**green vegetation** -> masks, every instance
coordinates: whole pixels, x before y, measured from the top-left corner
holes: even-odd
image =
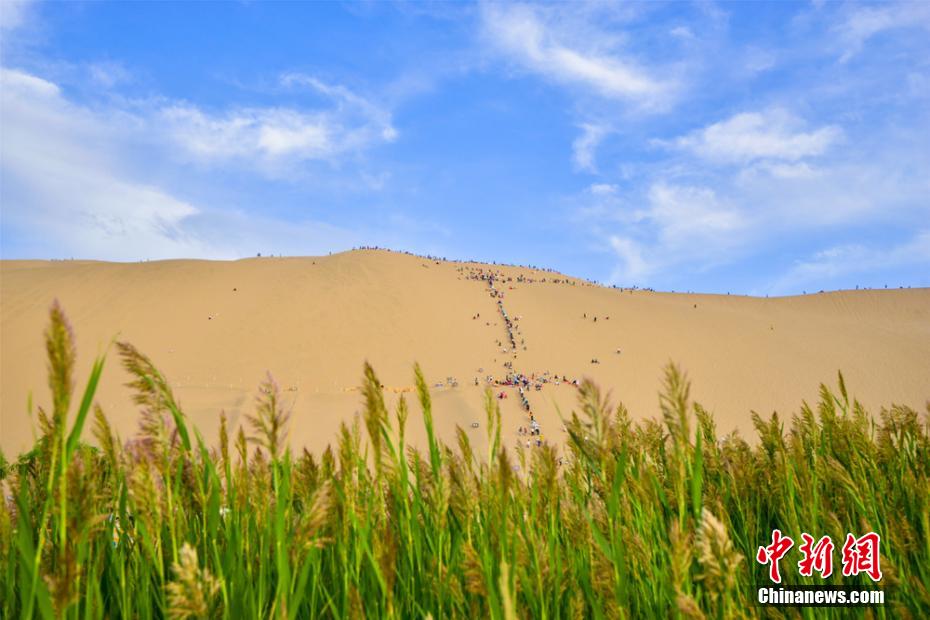
[[[188,423],[167,382],[147,357],[128,344],[117,345],[142,415],[141,435],[124,445],[114,435],[102,410],[91,403],[104,360],[97,361],[80,401],[73,399],[75,347],[62,311],[55,305],[46,335],[52,407],[37,413],[43,437],[13,464],[0,458],[4,499],[0,515],[0,618],[377,617],[418,618],[741,617],[783,613],[794,616],[862,614],[844,609],[773,610],[754,607],[755,585],[767,583],[767,568],[754,562],[756,550],[777,527],[798,540],[801,531],[830,536],[841,546],[846,533],[880,532],[886,605],[869,611],[877,617],[926,617],[930,609],[930,427],[914,410],[895,406],[874,419],[849,397],[840,376],[838,395],[823,386],[816,410],[805,405],[785,430],[781,418],[752,416],[759,436],[753,445],[734,435],[718,438],[712,416],[689,400],[689,384],[674,366],[666,371],[661,420],[634,424],[624,407],[612,408],[591,382],[580,386],[578,412],[565,422],[570,436],[561,466],[554,447],[510,452],[501,447],[501,415],[491,395],[486,402],[489,455],[476,455],[461,429],[454,448],[434,437],[431,399],[421,373],[416,369],[420,415],[429,436],[425,454],[404,443],[410,412],[404,399],[389,413],[373,369],[365,366],[365,425],[343,426],[337,445],[320,456],[291,453],[283,434],[286,421],[273,380],[262,382],[249,438],[241,430],[230,445],[225,420],[215,449]],[[781,563],[786,583],[824,583],[797,575],[797,547]],[[871,584],[867,577],[844,578],[837,569],[828,584]],[[80,442],[84,426],[92,426],[96,447]]]

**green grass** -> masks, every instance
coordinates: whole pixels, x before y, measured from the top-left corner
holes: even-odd
[[[129,372],[142,423],[139,436],[124,444],[115,437],[102,410],[91,403],[104,360],[98,360],[79,400],[75,400],[73,334],[56,304],[46,334],[52,409],[36,411],[42,436],[33,449],[10,462],[0,456],[0,477],[6,500],[0,510],[0,618],[324,617],[547,618],[815,616],[812,610],[779,612],[754,606],[755,584],[767,583],[767,569],[753,559],[776,527],[799,541],[801,531],[830,536],[841,546],[846,533],[879,532],[887,605],[869,611],[875,617],[926,617],[930,611],[930,435],[927,416],[895,406],[874,417],[849,398],[841,376],[837,393],[823,386],[819,402],[789,419],[752,417],[759,437],[750,444],[735,435],[718,437],[712,416],[689,399],[689,383],[673,365],[666,370],[661,419],[635,425],[624,407],[612,407],[591,382],[581,385],[577,410],[566,422],[569,434],[562,466],[551,446],[512,453],[501,446],[501,414],[490,394],[486,400],[489,454],[476,455],[461,429],[456,446],[445,445],[434,434],[432,404],[421,372],[415,371],[419,400],[388,411],[374,370],[364,367],[364,421],[342,428],[335,447],[319,456],[291,452],[283,435],[287,420],[271,378],[261,384],[251,425],[255,435],[228,437],[224,420],[219,438],[205,438],[189,425],[166,380],[147,357],[128,344],[118,344],[118,355]],[[423,422],[429,439],[425,454],[405,444],[405,428]],[[786,583],[823,583],[798,577],[796,546],[781,563]],[[838,569],[828,583],[869,585],[868,577],[843,578]],[[819,608],[816,616],[862,615],[851,610]],[[95,447],[81,441],[91,413]]]

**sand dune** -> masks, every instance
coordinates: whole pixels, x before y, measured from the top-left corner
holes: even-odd
[[[486,375],[503,380],[510,370],[527,375],[595,379],[638,418],[657,415],[662,368],[670,359],[678,362],[694,382],[693,397],[716,414],[720,430],[749,429],[749,411],[794,413],[802,400],[816,398],[819,381],[833,382],[841,369],[854,396],[873,410],[899,402],[922,410],[930,396],[930,289],[840,292],[777,299],[624,291],[599,287],[554,273],[521,268],[447,262],[382,251],[357,251],[317,258],[260,258],[229,262],[183,260],[130,264],[92,262],[1,261],[0,277],[0,446],[9,456],[31,445],[34,430],[25,406],[31,389],[35,404],[48,403],[42,337],[50,301],[58,297],[76,330],[79,352],[79,381],[86,377],[92,358],[115,338],[128,340],[150,356],[171,381],[185,410],[206,437],[215,437],[220,411],[225,410],[234,426],[250,413],[257,385],[270,370],[292,410],[291,443],[318,451],[334,440],[340,421],[350,419],[363,400],[358,390],[364,359],[373,363],[392,403],[412,387],[412,364],[418,360],[434,393],[437,424],[443,437],[452,441],[456,424],[468,430],[478,447],[484,445],[483,393]],[[111,352],[97,398],[123,438],[134,433],[138,421],[115,351]],[[550,380],[538,391],[529,386],[526,396],[547,440],[562,441],[557,407],[566,412],[574,405],[575,387]],[[515,429],[528,423],[516,388],[494,388],[508,395],[501,402],[509,445],[518,440]],[[413,442],[423,441],[420,423],[410,427]],[[501,307],[512,324],[516,348],[511,344]],[[480,276],[495,273],[493,287]]]

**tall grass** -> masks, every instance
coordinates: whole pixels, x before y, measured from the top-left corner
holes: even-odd
[[[188,422],[167,381],[147,357],[127,343],[117,345],[141,414],[141,434],[125,443],[115,436],[102,409],[91,405],[104,360],[97,360],[80,400],[74,400],[74,343],[63,312],[55,305],[46,336],[52,409],[38,411],[42,435],[33,449],[12,463],[0,458],[4,501],[0,515],[0,617],[134,618],[459,617],[479,618],[752,617],[773,611],[754,606],[755,584],[766,583],[767,568],[754,562],[755,552],[777,527],[797,538],[802,530],[842,541],[847,531],[880,533],[887,606],[870,610],[877,617],[926,617],[930,610],[930,435],[927,418],[904,406],[883,410],[876,420],[848,395],[841,377],[837,393],[823,386],[816,407],[805,405],[790,421],[752,416],[759,439],[751,444],[734,434],[719,438],[711,415],[689,399],[689,384],[674,365],[666,370],[661,420],[635,424],[622,406],[612,407],[592,382],[581,384],[577,411],[566,422],[569,436],[562,465],[551,446],[509,453],[501,444],[501,414],[490,394],[486,400],[489,454],[477,455],[460,428],[454,448],[436,438],[429,390],[416,368],[417,404],[401,402],[389,412],[373,368],[364,367],[365,424],[343,425],[336,445],[319,456],[290,450],[283,434],[288,419],[271,378],[261,384],[252,421],[254,435],[229,437],[224,417],[219,438],[204,439]],[[415,419],[426,425],[426,453],[406,444],[406,427]],[[823,583],[799,577],[789,553],[782,568],[787,583]],[[92,409],[95,447],[80,441]],[[867,578],[843,578],[838,570],[827,584],[868,584]],[[816,615],[841,616],[849,611],[821,608]]]

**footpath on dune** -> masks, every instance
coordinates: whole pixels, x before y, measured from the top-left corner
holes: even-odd
[[[515,387],[519,395],[520,411],[525,415],[516,430],[518,446],[524,440],[526,448],[539,447],[546,443],[546,437],[530,402],[530,397],[533,391],[541,392],[546,385],[558,386],[563,383],[576,387],[580,384],[577,379],[568,380],[567,376],[557,377],[546,371],[537,376],[536,372],[523,372],[519,370],[519,365],[515,366],[519,356],[519,351],[527,351],[526,339],[519,326],[520,317],[509,315],[504,304],[506,283],[514,281],[514,277],[509,277],[493,270],[477,267],[463,268],[468,278],[486,283],[488,295],[495,300],[498,313],[502,321],[506,335],[506,341],[497,340],[496,344],[509,359],[502,364],[507,371],[503,380],[494,379],[493,374],[485,375],[484,380],[488,388]],[[528,284],[534,282],[534,278],[518,275],[515,281],[520,284]],[[509,397],[507,391],[495,391],[495,398],[502,400]],[[475,376],[474,385],[479,387],[483,383]],[[508,428],[512,427],[512,420],[507,420]],[[481,315],[476,315],[473,319],[479,319]],[[499,283],[501,288],[496,287],[494,283]]]

